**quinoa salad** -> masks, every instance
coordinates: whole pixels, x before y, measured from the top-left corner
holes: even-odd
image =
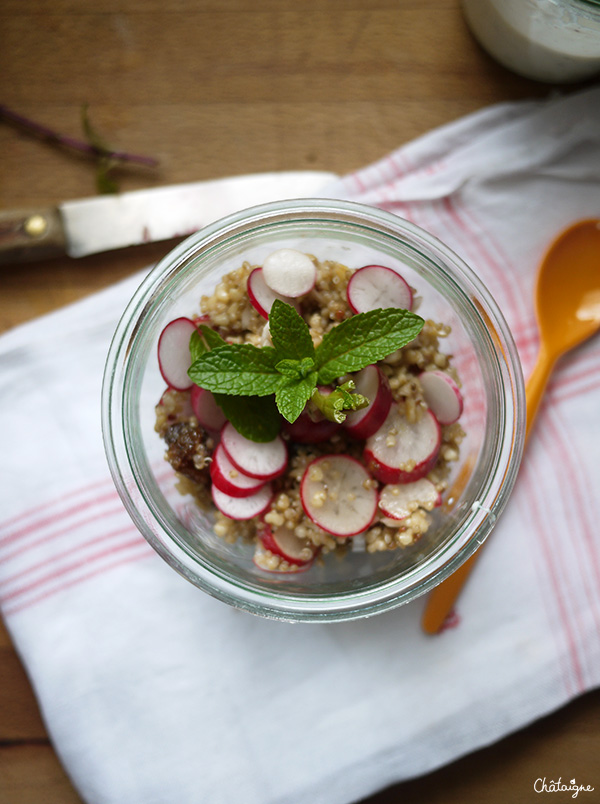
[[[177,318],[164,328],[158,343],[158,363],[167,387],[156,407],[155,429],[165,445],[165,458],[177,474],[177,490],[214,515],[214,533],[230,544],[240,540],[247,546],[259,571],[281,573],[307,571],[315,561],[352,550],[370,553],[410,548],[428,531],[443,500],[453,462],[458,461],[464,433],[460,423],[463,405],[460,380],[443,345],[451,330],[445,323],[419,318],[420,299],[396,269],[380,264],[356,268],[291,249],[280,249],[269,254],[259,266],[246,262],[223,277],[211,295],[202,296],[189,318]],[[363,338],[362,351],[344,343]]]

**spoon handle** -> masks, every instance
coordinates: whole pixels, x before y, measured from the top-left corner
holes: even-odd
[[[451,575],[434,588],[430,594],[426,604],[422,619],[422,629],[430,635],[439,632],[452,608],[482,551],[481,547]],[[555,358],[542,348],[539,353],[536,363],[526,385],[526,425],[525,440],[527,441],[545,389],[555,362]]]
[[[539,352],[535,365],[528,379],[526,386],[526,420],[525,443],[527,442],[545,390],[556,361],[556,358],[551,355],[542,347]]]

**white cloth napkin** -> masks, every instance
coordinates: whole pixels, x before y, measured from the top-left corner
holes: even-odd
[[[100,385],[106,351],[118,317],[141,277],[137,277],[10,332],[0,339],[0,399],[4,458],[1,465],[0,597],[3,614],[35,688],[54,745],[82,798],[91,804],[199,804],[348,804],[395,782],[422,774],[496,740],[600,683],[600,469],[597,458],[600,429],[600,337],[588,342],[558,365],[529,444],[515,492],[460,600],[449,628],[432,638],[419,629],[424,600],[369,620],[337,625],[291,625],[242,614],[203,594],[168,568],[135,531],[113,488],[104,458],[99,421]],[[600,215],[600,86],[566,97],[493,106],[431,133],[329,187],[325,194],[379,205],[408,218],[439,236],[475,267],[499,302],[515,335],[526,375],[533,363],[538,343],[531,298],[537,264],[548,242],[573,220]]]

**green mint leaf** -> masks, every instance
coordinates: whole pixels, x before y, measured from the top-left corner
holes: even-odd
[[[315,352],[313,343],[308,326],[293,306],[276,298],[269,314],[269,330],[273,344],[281,359],[301,360],[306,357],[314,357]]]
[[[263,397],[251,396],[239,397],[223,394],[215,394],[215,399],[229,421],[239,433],[250,440],[257,442],[267,442],[273,440],[280,431],[281,423],[281,417],[277,409],[274,397]]]
[[[210,350],[227,343],[216,332],[206,325],[200,325],[199,330],[196,330],[191,334],[189,346],[192,363],[197,360]]]
[[[301,377],[307,377],[314,371],[315,367],[315,362],[314,358],[310,357],[304,357],[300,362],[299,368]]]
[[[313,371],[308,376],[294,378],[285,376],[276,392],[275,398],[277,406],[281,414],[292,424],[302,412],[315,387],[317,378],[317,372]]]
[[[356,393],[352,393],[355,386],[353,380],[349,381],[338,387],[329,394],[322,394],[316,387],[311,396],[312,402],[325,417],[340,424],[344,422],[347,415],[346,411],[350,411],[360,409],[365,407],[369,404],[369,400],[361,394]]]
[[[294,378],[301,378],[301,366],[299,360],[291,359],[283,359],[278,362],[275,367],[277,371],[285,377]]]
[[[199,328],[200,330],[202,339],[205,343],[208,349],[208,350],[213,349],[226,344],[226,341],[212,328],[204,324],[200,324]]]
[[[385,308],[355,315],[332,328],[324,337],[315,354],[319,384],[326,384],[348,373],[355,372],[384,358],[396,350],[404,346],[415,338],[423,327],[424,320],[412,312],[397,308]]]
[[[265,396],[275,393],[282,377],[276,370],[277,354],[274,348],[270,347],[259,348],[249,344],[226,344],[206,352],[193,363],[188,371],[189,378],[200,387],[213,392],[239,396]]]
[[[313,358],[309,357],[301,360],[285,359],[279,361],[275,367],[283,376],[294,378],[304,378],[309,376],[315,368],[315,363]]]

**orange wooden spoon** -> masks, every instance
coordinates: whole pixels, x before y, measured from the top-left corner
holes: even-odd
[[[536,293],[536,315],[540,336],[540,346],[537,360],[526,386],[527,413],[526,420],[526,439],[530,434],[532,425],[549,378],[557,360],[600,329],[600,219],[592,219],[579,222],[566,229],[551,245],[541,263],[538,275]],[[422,620],[423,631],[432,634],[438,632],[452,608],[480,553],[481,547],[457,570],[430,593]],[[450,496],[456,498],[451,489]]]

